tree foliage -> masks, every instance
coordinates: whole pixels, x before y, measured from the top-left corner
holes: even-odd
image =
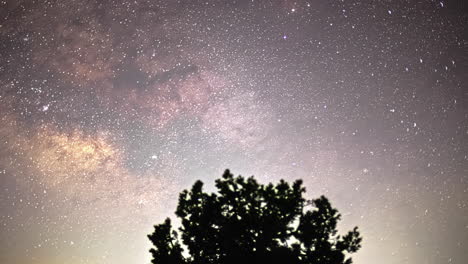
[[[352,264],[349,254],[356,252],[361,246],[361,237],[356,227],[343,236],[337,235],[337,224],[341,216],[324,195],[310,202],[303,198],[304,188],[301,180],[295,181],[292,185],[282,180],[276,185],[271,184],[265,185],[259,184],[254,178],[234,177],[227,169],[221,179],[216,180],[217,193],[207,193],[203,191],[203,182],[196,181],[190,191],[184,190],[180,195],[176,214],[181,220],[180,235],[182,246],[177,232],[173,231],[170,219],[155,227],[155,231],[148,236],[154,246],[150,251],[153,257],[152,264],[222,264],[255,263],[325,264]],[[183,248],[189,252],[184,255]]]

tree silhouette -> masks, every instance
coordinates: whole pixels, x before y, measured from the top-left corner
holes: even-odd
[[[164,223],[155,226],[155,231],[148,236],[154,246],[151,250],[153,264],[240,264],[255,263],[316,264],[352,264],[349,254],[357,251],[361,246],[361,237],[356,227],[343,236],[337,235],[337,223],[340,219],[340,215],[324,196],[311,201],[305,200],[302,196],[305,190],[300,179],[291,185],[282,180],[276,185],[271,184],[265,185],[259,184],[253,177],[245,178],[241,176],[235,177],[226,169],[221,179],[216,180],[217,193],[203,193],[203,182],[196,181],[190,191],[184,190],[180,195],[176,214],[181,220],[180,234],[184,247],[179,241],[178,233],[173,231],[170,219],[166,219]],[[188,249],[188,254],[184,254],[183,248]]]

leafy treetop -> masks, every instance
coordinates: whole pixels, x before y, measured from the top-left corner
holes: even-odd
[[[171,222],[169,218],[163,223],[155,226],[155,231],[148,236],[154,246],[151,250],[153,264],[216,264],[261,263],[319,264],[352,264],[349,254],[357,251],[361,246],[362,239],[356,227],[343,236],[337,235],[337,224],[341,216],[324,195],[310,202],[303,198],[304,188],[300,179],[291,185],[283,180],[276,184],[261,185],[253,177],[245,178],[241,176],[235,177],[226,169],[221,179],[216,180],[217,193],[203,193],[203,182],[196,181],[190,191],[184,190],[180,195],[176,214],[181,220],[180,234],[184,248],[180,242],[178,232],[172,230]],[[183,248],[188,249],[188,254],[184,254]]]

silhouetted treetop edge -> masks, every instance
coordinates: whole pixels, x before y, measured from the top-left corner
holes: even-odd
[[[253,176],[246,178],[240,176],[236,177],[227,169],[220,179],[215,180],[216,193],[207,193],[203,191],[203,183],[199,180],[195,182],[190,190],[185,190],[180,193],[176,214],[181,220],[181,226],[178,231],[173,230],[170,218],[155,227],[154,232],[148,236],[154,247],[150,250],[153,264],[218,264],[251,263],[332,264],[351,264],[352,260],[349,255],[358,251],[361,246],[362,239],[357,227],[342,236],[338,235],[337,224],[342,217],[325,196],[309,201],[302,196],[306,191],[301,180],[297,180],[290,184],[282,179],[276,184],[259,184]]]

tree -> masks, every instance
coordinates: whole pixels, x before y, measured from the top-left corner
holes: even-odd
[[[276,185],[271,184],[265,185],[259,184],[253,177],[245,178],[241,176],[235,177],[226,169],[221,179],[216,180],[217,193],[203,193],[203,182],[196,181],[190,191],[184,190],[180,195],[176,214],[181,220],[180,234],[184,247],[179,241],[178,233],[173,231],[170,219],[155,227],[155,231],[148,236],[154,246],[151,250],[153,264],[240,264],[255,263],[319,264],[352,264],[349,254],[354,253],[360,248],[362,239],[356,227],[343,236],[337,235],[337,224],[341,217],[337,210],[333,208],[327,198],[323,196],[310,202],[303,198],[305,190],[300,179],[291,185],[282,180]],[[188,254],[184,254],[183,248],[188,249]]]

